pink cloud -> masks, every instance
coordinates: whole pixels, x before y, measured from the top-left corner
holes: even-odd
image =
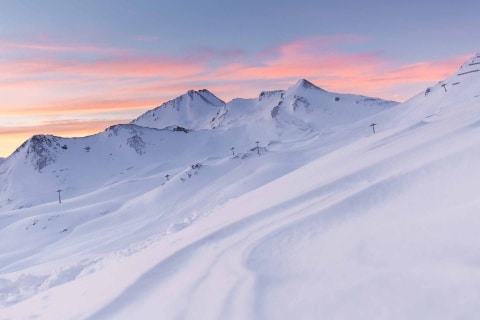
[[[126,110],[143,110],[154,107],[191,89],[207,88],[225,100],[237,97],[253,97],[263,90],[283,89],[304,77],[329,91],[355,93],[401,100],[407,99],[427,86],[450,75],[469,57],[462,56],[440,61],[420,61],[404,64],[389,59],[380,52],[360,52],[352,50],[355,44],[368,42],[368,38],[354,35],[311,37],[297,40],[251,54],[238,49],[195,48],[181,55],[146,55],[122,49],[100,47],[85,45],[61,45],[46,41],[27,43],[0,41],[0,46],[11,52],[0,60],[0,115],[18,116],[25,115],[73,115]],[[58,124],[32,124],[39,131],[49,127],[57,134],[69,133],[66,128],[61,129]],[[15,56],[16,49],[35,54]],[[2,131],[3,136],[12,137],[12,134]],[[81,125],[71,122],[72,128]],[[6,56],[15,57],[7,60]],[[98,125],[104,126],[99,120]],[[32,128],[31,135],[36,131]]]
[[[404,65],[388,59],[379,52],[349,52],[338,49],[348,41],[365,41],[362,37],[347,36],[335,38],[311,38],[298,40],[270,50],[270,54],[263,54],[261,60],[254,63],[244,61],[225,65],[215,71],[211,76],[226,81],[262,80],[266,83],[273,80],[285,82],[291,82],[301,78],[306,78],[327,90],[354,93],[377,96],[384,98],[405,100],[418,92],[395,90],[410,84],[417,84],[420,92],[420,85],[426,85],[430,82],[439,81],[454,72],[468,57],[462,56],[442,61],[420,62]]]
[[[364,94],[379,96],[383,98],[397,99],[402,101],[411,97],[428,86],[453,74],[469,56],[459,56],[451,59],[436,61],[426,61],[403,65],[386,61],[381,64],[379,68],[372,67],[370,72],[352,74],[349,77],[334,79],[330,82],[331,90],[339,90],[349,92],[360,92]],[[402,91],[403,87],[408,87],[408,90]]]
[[[16,116],[51,115],[86,114],[95,112],[96,113],[120,110],[144,110],[150,107],[157,106],[158,100],[154,99],[144,99],[140,98],[136,99],[90,99],[84,98],[82,99],[74,99],[70,100],[66,99],[59,103],[60,102],[45,104],[37,104],[33,106],[27,107],[16,108],[0,107],[0,114],[7,116]]]
[[[306,78],[327,90],[375,95],[381,97],[406,99],[415,92],[395,92],[395,88],[403,87],[407,84],[423,85],[431,81],[438,81],[454,71],[466,57],[457,57],[446,61],[428,62],[420,62],[404,65],[388,59],[379,52],[355,52],[346,50],[356,44],[368,42],[368,38],[357,35],[336,35],[311,37],[294,41],[250,55],[239,49],[227,49],[197,48],[179,56],[167,55],[149,56],[122,54],[118,51],[90,46],[63,46],[41,42],[44,44],[7,43],[11,47],[22,48],[26,50],[60,51],[109,52],[109,55],[95,60],[77,59],[64,60],[50,56],[16,61],[0,61],[3,78],[7,80],[0,83],[3,89],[18,91],[34,87],[50,90],[56,87],[66,88],[72,91],[91,90],[94,85],[96,94],[115,95],[133,95],[135,100],[139,94],[153,95],[157,92],[163,97],[170,90],[172,97],[188,89],[191,83],[206,83],[222,92],[231,92],[226,98],[242,95],[251,82],[269,87],[271,83],[291,83],[300,78]],[[138,82],[127,81],[128,77],[138,80]],[[238,84],[236,92],[232,92],[232,87]],[[256,91],[261,91],[264,87],[259,87]],[[229,89],[221,89],[228,85]]]
[[[99,46],[83,45],[76,45],[60,44],[47,41],[43,40],[43,41],[28,42],[8,41],[0,40],[0,46],[4,48],[26,51],[33,51],[54,52],[58,53],[62,52],[77,53],[94,53],[117,54],[124,54],[131,51],[126,49],[103,47]]]
[[[7,77],[12,79],[30,77],[34,75],[38,77],[42,75],[47,76],[59,75],[64,76],[87,76],[108,78],[117,77],[123,77],[184,76],[194,74],[203,70],[203,62],[193,61],[168,57],[150,58],[134,58],[132,57],[114,58],[91,61],[72,60],[68,61],[51,59],[36,59],[20,61],[0,61],[0,66]]]

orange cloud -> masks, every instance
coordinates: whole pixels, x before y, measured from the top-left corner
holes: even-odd
[[[80,75],[87,75],[101,77],[173,77],[171,76],[180,77],[191,75],[203,71],[203,64],[193,61],[187,61],[168,58],[150,59],[145,59],[123,58],[124,59],[98,61],[83,63],[78,63],[61,66],[59,71],[71,74]]]
[[[9,127],[0,127],[0,135],[5,136],[27,135],[29,137],[36,134],[43,134],[62,135],[71,137],[74,136],[82,136],[102,131],[106,128],[114,124],[127,123],[131,121],[131,119],[96,119],[92,120],[68,119],[70,120],[46,121],[42,122],[30,125],[31,126]]]
[[[157,100],[151,99],[78,99],[74,100],[65,100],[61,103],[56,103],[44,105],[37,105],[29,107],[15,108],[0,107],[0,114],[7,116],[21,116],[44,115],[59,115],[74,114],[79,115],[83,114],[105,112],[123,110],[137,110],[140,112],[158,105]]]

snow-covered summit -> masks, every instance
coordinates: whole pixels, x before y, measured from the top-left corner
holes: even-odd
[[[213,118],[218,117],[224,110],[225,102],[206,89],[203,89],[198,91],[190,90],[184,94],[172,100],[166,102],[160,106],[152,110],[148,111],[136,119],[131,122],[132,124],[161,129],[171,126],[178,126],[193,130],[210,129],[215,126]]]
[[[295,91],[302,90],[306,89],[307,90],[311,89],[325,91],[327,91],[317,86],[311,82],[305,79],[299,79],[296,84],[288,89],[290,91]]]
[[[23,143],[14,153],[15,156],[24,158],[30,162],[35,170],[40,172],[46,166],[55,161],[56,155],[58,151],[66,150],[66,145],[62,145],[61,142],[62,138],[51,135],[46,135],[40,134],[33,136]]]

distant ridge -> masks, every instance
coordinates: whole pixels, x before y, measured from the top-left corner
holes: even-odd
[[[130,123],[160,129],[177,126],[191,130],[199,130],[210,129],[228,126],[236,123],[241,119],[249,119],[250,123],[263,119],[270,114],[278,122],[291,123],[308,122],[301,125],[305,128],[322,122],[313,114],[322,110],[333,108],[333,101],[338,117],[332,114],[332,118],[337,118],[333,123],[344,117],[340,106],[357,106],[346,113],[353,113],[355,118],[368,111],[363,109],[358,104],[381,105],[385,108],[396,104],[396,102],[367,97],[359,95],[348,95],[328,92],[305,79],[300,79],[292,86],[285,90],[262,91],[257,99],[246,99],[238,98],[226,103],[209,91],[204,89],[198,91],[190,90],[178,97],[164,103],[160,106],[145,113]],[[298,120],[286,119],[286,115],[294,116]],[[313,113],[309,116],[302,115],[302,112]],[[323,114],[322,121],[327,119]]]

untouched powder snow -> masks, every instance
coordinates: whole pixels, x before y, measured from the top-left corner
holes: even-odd
[[[29,206],[14,199],[2,203],[0,223],[0,319],[450,319],[476,319],[480,314],[479,224],[477,187],[480,176],[480,111],[476,89],[480,87],[480,73],[472,72],[445,80],[453,87],[441,87],[444,82],[400,105],[381,107],[383,102],[357,96],[328,93],[303,80],[285,91],[263,92],[258,99],[236,99],[225,105],[225,113],[215,130],[180,131],[152,129],[131,125],[113,127],[101,134],[78,140],[47,137],[46,150],[27,144],[0,165],[2,186],[11,198],[32,176],[57,186],[58,181],[75,182],[67,191],[62,205],[46,196],[32,196]],[[27,152],[53,161],[39,170],[34,168],[35,160]],[[475,66],[478,56],[462,67],[460,74]],[[258,150],[251,131],[265,139]],[[319,116],[333,111],[330,126]],[[238,139],[243,141],[234,151],[229,150]],[[82,173],[89,166],[95,174]],[[377,124],[375,135],[370,125]],[[16,184],[12,179],[26,179]]]

